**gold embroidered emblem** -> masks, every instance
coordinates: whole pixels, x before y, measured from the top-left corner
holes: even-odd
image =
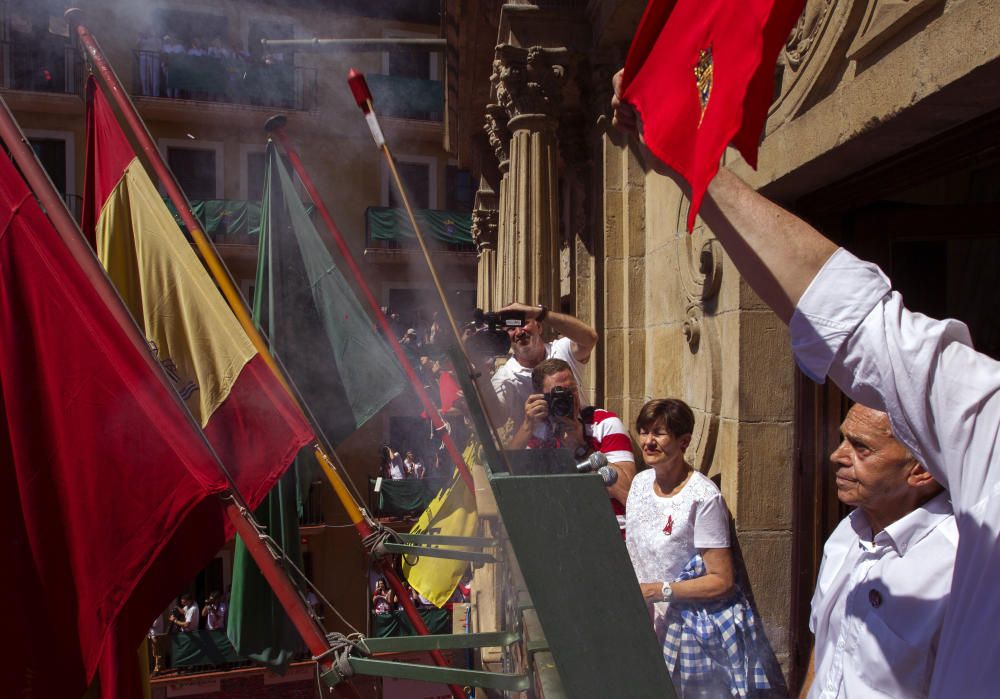
[[[711,94],[713,82],[713,58],[711,44],[709,47],[700,51],[698,61],[694,68],[694,73],[696,78],[699,98],[701,109],[701,115],[699,121],[699,128],[704,116]]]

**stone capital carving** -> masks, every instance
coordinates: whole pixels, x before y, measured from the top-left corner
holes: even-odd
[[[498,162],[503,163],[509,160],[510,132],[507,125],[508,115],[505,108],[497,104],[488,104],[485,109],[485,118],[484,129],[487,135],[490,146],[493,150]]]
[[[530,116],[554,118],[558,114],[568,73],[569,52],[566,48],[518,47],[507,44],[502,44],[497,47],[491,78],[497,103],[505,109],[510,119]]]
[[[495,209],[475,208],[472,213],[472,219],[471,232],[476,245],[477,251],[480,255],[487,251],[495,251],[497,247],[499,212]]]

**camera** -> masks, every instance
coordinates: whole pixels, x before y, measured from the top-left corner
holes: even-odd
[[[510,339],[507,333],[509,329],[522,327],[526,321],[525,313],[520,311],[485,312],[481,309],[475,309],[474,320],[467,325],[471,334],[467,337],[466,344],[471,353],[496,357],[506,355],[510,349]]]
[[[553,417],[562,418],[572,416],[574,408],[574,396],[573,391],[561,386],[555,386],[550,393],[544,393],[544,398],[548,406],[549,414]]]

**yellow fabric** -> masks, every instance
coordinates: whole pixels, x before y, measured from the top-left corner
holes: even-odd
[[[167,367],[192,412],[204,428],[214,411],[225,399],[243,368],[257,352],[182,233],[139,161],[134,159],[103,207],[95,230],[98,256],[130,311],[144,329],[147,339],[156,346],[158,360]]]
[[[439,493],[431,502],[411,530],[412,534],[434,534],[448,536],[474,536],[478,525],[475,497],[469,490],[457,469],[450,486]],[[470,564],[466,561],[419,556],[411,566],[407,557],[403,557],[402,568],[408,584],[439,608],[443,606],[451,596]],[[480,446],[476,442],[467,448],[463,456],[467,464],[477,463],[482,451]],[[448,546],[444,548],[464,551],[463,547]]]

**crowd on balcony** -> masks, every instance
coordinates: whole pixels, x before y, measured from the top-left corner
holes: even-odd
[[[384,615],[400,610],[401,606],[393,590],[389,588],[384,578],[378,578],[372,591],[371,612],[375,615]],[[471,594],[472,574],[471,569],[464,574],[451,597],[443,607],[450,611],[454,604],[468,602]],[[407,584],[404,579],[403,584],[415,606],[419,609],[431,609],[435,606],[426,598]]]
[[[291,64],[282,53],[270,53],[254,56],[240,44],[229,44],[220,36],[205,37],[193,36],[185,41],[170,33],[161,36],[151,31],[139,32],[136,43],[138,79],[137,91],[144,96],[245,103],[263,106],[291,106],[294,99],[294,83]]]

